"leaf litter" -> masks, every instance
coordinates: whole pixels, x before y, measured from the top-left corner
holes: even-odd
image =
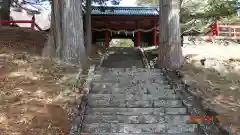
[[[240,95],[240,55],[238,51],[240,49],[240,45],[236,44],[227,46],[223,46],[216,44],[205,43],[200,45],[194,46],[190,46],[183,48],[183,51],[186,61],[181,71],[183,72],[184,76],[183,80],[193,88],[195,88],[191,90],[198,95],[196,96],[202,97],[204,105],[221,115],[224,119],[220,121],[220,124],[227,129],[234,132],[240,132],[240,99],[239,101]],[[204,59],[204,66],[200,61]]]
[[[0,32],[0,100],[0,135],[64,135],[69,132],[71,119],[72,109],[76,104],[76,99],[81,96],[80,92],[83,87],[76,84],[76,77],[79,71],[77,67],[61,63],[61,62],[40,57],[42,48],[46,40],[46,33],[27,30],[19,28],[1,27]]]

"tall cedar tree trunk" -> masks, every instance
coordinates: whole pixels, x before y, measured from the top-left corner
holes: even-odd
[[[92,31],[91,14],[92,10],[91,6],[92,0],[87,0],[86,3],[87,11],[85,21],[86,29],[86,33],[85,38],[86,36],[85,40],[86,38],[86,48],[88,56],[92,55],[91,54],[92,42]]]
[[[87,66],[87,59],[84,44],[83,26],[82,11],[82,0],[53,0],[52,7],[51,29],[50,31],[49,38],[43,50],[43,56],[48,57],[56,57],[65,62],[73,64],[80,65],[84,68],[88,67]]]
[[[180,30],[180,20],[179,16],[180,8],[179,4],[180,0],[160,0],[159,3],[160,12],[159,17],[159,47],[160,45],[159,55],[157,63],[159,68],[165,68],[173,70],[178,69],[182,66],[183,62],[183,58],[181,45]]]
[[[0,0],[0,20],[10,20],[10,12],[11,0]]]

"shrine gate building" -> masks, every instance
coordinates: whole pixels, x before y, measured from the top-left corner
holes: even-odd
[[[92,37],[93,41],[91,42],[95,43],[99,40],[103,40],[105,43],[107,49],[109,46],[109,42],[114,38],[125,38],[132,39],[133,42],[135,47],[140,47],[140,45],[144,43],[149,45],[147,46],[153,46],[151,45],[157,46],[158,44],[158,33],[157,26],[158,22],[159,14],[158,8],[154,7],[121,7],[113,6],[109,7],[97,6],[93,6],[92,9]]]

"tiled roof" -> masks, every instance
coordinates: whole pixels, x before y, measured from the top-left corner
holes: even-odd
[[[158,11],[157,9],[159,8],[153,7],[115,7],[117,6],[113,7],[105,7],[99,6],[96,6],[92,7],[92,15],[101,16],[158,16]]]

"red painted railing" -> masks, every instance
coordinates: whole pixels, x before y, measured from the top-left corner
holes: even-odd
[[[210,26],[214,37],[218,39],[240,39],[240,26],[238,25],[225,25],[216,23]]]
[[[35,16],[33,16],[31,20],[0,20],[0,24],[5,24],[20,23],[30,23],[31,25],[30,27],[26,27],[29,29],[36,30],[35,28],[36,26],[38,30],[42,30],[41,29],[35,22]]]

